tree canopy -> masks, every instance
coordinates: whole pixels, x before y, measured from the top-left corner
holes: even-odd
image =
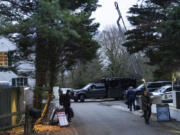
[[[94,56],[98,47],[97,42],[93,38],[99,25],[98,23],[93,23],[93,19],[90,19],[91,13],[96,9],[97,5],[97,0],[87,0],[83,1],[79,0],[74,1],[48,0],[37,0],[33,1],[27,0],[22,1],[10,0],[2,0],[0,5],[1,5],[0,13],[3,19],[0,26],[1,32],[0,34],[12,40],[17,44],[19,60],[28,60],[33,61],[32,53],[36,55],[36,62],[42,60],[39,65],[48,65],[51,67],[55,64],[56,66],[55,68],[63,66],[67,68],[74,64],[79,60],[84,61],[91,60]],[[77,9],[80,11],[75,11]],[[16,34],[16,36],[13,35]]]
[[[73,0],[69,1],[55,0],[0,0],[0,12],[1,18],[0,27],[0,35],[6,37],[16,43],[17,47],[16,53],[14,54],[14,58],[16,58],[14,65],[21,61],[32,62],[35,66],[35,70],[36,88],[39,89],[39,87],[50,86],[50,93],[52,92],[52,88],[56,83],[59,70],[64,70],[71,69],[72,66],[80,61],[84,62],[93,59],[96,55],[96,51],[99,47],[98,43],[94,40],[94,36],[96,32],[99,25],[98,23],[93,23],[93,19],[90,18],[93,11],[98,7],[97,0]]]
[[[144,54],[148,57],[150,58],[150,60],[149,64],[152,65],[158,65],[158,67],[156,71],[155,72],[156,77],[159,78],[163,77],[164,78],[168,79],[168,75],[169,75],[173,72],[178,70],[180,62],[179,55],[177,55],[179,50],[179,43],[180,43],[177,35],[179,34],[179,13],[180,1],[178,0],[144,0],[144,1],[138,3],[138,4],[134,5],[130,8],[129,13],[132,15],[128,16],[128,19],[133,26],[132,30],[127,31],[126,35],[127,37],[127,42],[123,45],[126,46],[129,52],[132,53],[140,52]]]

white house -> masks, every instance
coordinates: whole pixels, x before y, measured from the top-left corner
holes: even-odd
[[[8,66],[8,55],[7,57],[8,52],[16,49],[16,48],[15,44],[10,41],[7,39],[3,37],[0,37],[0,66]],[[7,71],[9,72],[0,72],[0,82],[7,82],[11,83],[11,79],[14,78],[15,78],[18,76],[11,71]]]
[[[8,52],[11,51],[16,50],[16,45],[12,42],[6,38],[1,36],[0,37],[0,66],[4,66],[4,67],[8,66]],[[11,71],[5,71],[7,72],[0,71],[0,82],[9,82],[11,86],[12,82],[12,78],[17,78],[18,76],[14,73]],[[35,70],[33,69],[35,68],[31,65],[25,63],[22,65],[20,65],[19,69],[23,71]],[[28,78],[29,85],[32,87],[35,85],[35,80],[30,78]]]

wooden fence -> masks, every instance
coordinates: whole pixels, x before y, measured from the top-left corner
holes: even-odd
[[[0,121],[2,119],[9,118],[10,116],[10,118],[14,116],[17,116],[18,117],[18,121],[17,124],[13,125],[11,125],[0,127],[0,131],[5,130],[11,129],[15,127],[17,127],[23,125],[24,125],[23,115],[22,117],[22,115],[26,113],[24,112],[13,112],[15,113],[3,114],[5,115],[0,115]]]

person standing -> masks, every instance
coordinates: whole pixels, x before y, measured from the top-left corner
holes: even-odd
[[[151,108],[152,102],[149,92],[145,91],[143,91],[142,100],[142,109],[144,113],[144,116],[143,114],[145,121],[146,122],[144,123],[149,124],[149,122],[151,114]]]
[[[62,107],[63,105],[64,95],[62,91],[63,90],[59,90],[59,103]]]
[[[70,103],[71,105],[70,100],[70,90],[67,90],[66,94],[62,94],[60,98],[60,105],[64,105],[63,106],[65,110],[65,112],[67,116],[69,123],[71,120],[71,112]]]
[[[136,110],[135,101],[136,96],[132,86],[130,86],[127,92],[127,96],[128,106],[131,112],[132,110],[132,105],[135,111]]]

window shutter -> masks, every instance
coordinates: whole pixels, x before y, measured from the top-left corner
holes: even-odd
[[[13,52],[9,51],[11,52],[8,52],[8,66],[12,66],[12,56]]]

